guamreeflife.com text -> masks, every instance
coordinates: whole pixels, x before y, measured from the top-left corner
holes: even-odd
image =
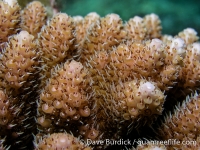
[[[176,139],[160,140],[132,140],[128,139],[124,140],[125,139],[114,140],[110,139],[100,140],[96,140],[94,141],[90,139],[87,139],[87,140],[83,142],[87,145],[109,145],[107,146],[116,145],[126,145],[124,146],[131,145],[144,145],[148,144],[155,145],[194,145],[194,146],[196,145],[196,141],[191,140],[185,141],[180,141]]]

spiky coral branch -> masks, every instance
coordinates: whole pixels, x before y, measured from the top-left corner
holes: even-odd
[[[174,114],[169,114],[165,119],[165,120],[160,129],[161,134],[162,132],[162,137],[164,140],[171,139],[175,139],[181,141],[191,141],[191,140],[195,141],[199,139],[199,125],[200,119],[199,121],[200,115],[199,111],[200,103],[200,94],[199,96],[196,92],[194,95],[195,96],[187,97],[186,99],[181,106],[177,106],[175,110],[174,109]],[[169,148],[172,149],[176,148],[187,149],[194,147],[195,147],[195,149],[199,148],[199,145],[197,144],[190,144],[186,145],[182,144],[178,144],[174,143],[173,145],[169,145]]]
[[[3,55],[0,59],[0,68],[1,72],[0,79],[0,113],[1,111],[0,120],[0,127],[1,131],[0,136],[5,136],[10,140],[6,140],[6,144],[14,142],[14,145],[18,147],[23,147],[27,144],[25,143],[18,139],[30,139],[31,135],[27,135],[27,132],[34,132],[34,124],[29,124],[35,121],[33,117],[36,113],[36,111],[32,111],[30,107],[35,107],[36,101],[31,97],[36,94],[38,82],[36,79],[39,74],[39,62],[38,64],[39,56],[38,49],[33,36],[26,31],[21,31],[20,33],[13,36],[9,38],[9,42],[6,45],[4,50]]]
[[[47,16],[46,10],[42,3],[38,1],[34,1],[30,3],[21,11],[21,21],[20,25],[22,30],[26,30],[27,31],[31,34],[36,38],[37,38],[37,35],[40,31],[43,25],[46,24]]]
[[[5,38],[1,38],[1,49],[3,50],[0,57],[1,61],[0,70],[0,121],[1,137],[5,137],[5,143],[9,145],[13,148],[16,146],[22,149],[27,149],[28,145],[22,141],[27,138],[31,138],[30,131],[35,133],[37,121],[38,136],[45,137],[45,134],[52,134],[55,132],[71,132],[76,136],[82,139],[103,140],[109,138],[114,139],[118,139],[122,137],[124,133],[128,133],[134,128],[140,129],[144,124],[150,125],[161,115],[164,108],[163,103],[168,101],[172,94],[172,90],[175,86],[176,92],[185,91],[196,90],[199,85],[199,55],[199,47],[198,38],[194,29],[187,29],[179,33],[176,37],[168,36],[162,36],[161,31],[160,18],[154,14],[147,15],[143,18],[137,17],[131,18],[125,25],[118,14],[112,14],[102,17],[95,13],[91,13],[84,17],[71,17],[63,13],[57,13],[45,24],[46,13],[43,6],[37,2],[33,2],[25,8],[21,14],[17,17],[22,19],[21,24],[21,29],[17,28],[19,23],[17,19],[16,26],[12,26],[13,34],[10,30],[7,25],[2,25],[1,30],[9,31],[4,34]],[[50,143],[49,147],[56,149],[56,144],[52,143],[52,139],[60,143],[59,136],[52,135],[50,141],[46,139],[38,143],[43,149]],[[10,4],[17,5],[15,0],[12,3],[5,3],[5,1],[0,1],[4,11]],[[14,23],[16,19],[2,12],[2,16],[7,18],[10,22]],[[103,149],[107,145],[97,146],[96,144],[95,148]],[[34,12],[34,8],[35,4],[38,12]],[[61,150],[67,145],[60,145]],[[7,14],[12,12],[10,6]],[[6,142],[8,139],[14,139],[10,142]],[[5,21],[0,18],[1,24]],[[64,134],[61,139],[65,141]],[[18,30],[18,34],[14,35]],[[23,29],[27,30],[20,32]],[[38,79],[40,83],[35,80]]]
[[[0,31],[1,32],[0,39],[0,43],[5,42],[7,41],[9,36],[16,33],[19,29],[20,17],[20,11],[21,9],[17,1],[18,0],[2,0],[4,1],[0,1],[0,21],[1,19],[0,26],[1,26]]]

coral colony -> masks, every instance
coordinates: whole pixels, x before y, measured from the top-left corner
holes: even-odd
[[[45,7],[38,1],[31,2],[22,10],[16,0],[0,0],[0,149],[4,150],[9,149],[61,150],[68,149],[88,150],[93,149],[104,149],[114,144],[133,144],[131,149],[175,149],[200,149],[200,97],[198,93],[200,74],[200,46],[196,30],[188,28],[173,36],[161,34],[161,23],[157,14],[149,14],[142,18],[137,16],[124,23],[117,14],[109,14],[102,18],[96,13],[92,12],[84,17],[78,16],[71,17],[64,13],[56,13],[52,18],[48,18]],[[121,139],[127,134],[132,135],[134,129],[140,130],[144,126],[153,126],[162,115],[164,119],[155,129],[157,140],[170,143],[171,144],[156,143],[136,144],[128,139]],[[179,144],[185,141],[195,141],[195,144]]]

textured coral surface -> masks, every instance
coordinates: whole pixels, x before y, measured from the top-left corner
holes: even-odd
[[[64,13],[55,13],[51,18],[47,19],[46,7],[39,1],[30,2],[22,11],[16,0],[0,0],[0,46],[0,149],[28,149],[45,150],[78,149],[82,150],[111,148],[109,144],[100,144],[96,142],[110,140],[115,141],[123,139],[138,140],[142,138],[161,140],[175,139],[181,141],[196,141],[197,145],[155,145],[147,144],[143,146],[139,145],[136,149],[199,149],[199,140],[200,120],[199,101],[200,57],[200,45],[196,30],[188,28],[180,32],[175,36],[162,35],[162,28],[160,18],[155,14],[149,14],[143,17],[135,16],[125,23],[117,14],[112,13],[102,17],[93,11],[85,16],[70,16]],[[136,148],[136,143],[125,148]],[[124,148],[123,143],[119,149]],[[88,146],[87,140],[91,141]]]

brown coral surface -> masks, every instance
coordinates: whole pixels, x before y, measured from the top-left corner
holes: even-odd
[[[97,149],[105,149],[112,145],[104,143],[108,139],[114,141],[129,138],[137,140],[142,137],[163,140],[171,138],[175,138],[181,141],[188,140],[198,141],[196,145],[173,145],[179,149],[199,149],[199,93],[200,67],[200,48],[199,37],[194,29],[188,28],[180,32],[175,36],[162,35],[162,28],[160,18],[155,14],[150,14],[143,17],[135,16],[125,23],[118,15],[113,13],[101,18],[96,12],[90,13],[84,17],[80,16],[70,16],[64,13],[57,13],[47,20],[47,10],[39,1],[30,2],[22,11],[16,0],[0,0],[0,101],[0,149],[78,149],[82,150]],[[161,145],[147,145],[138,148],[157,148]],[[164,113],[170,114],[161,124],[160,121],[165,117]],[[194,95],[184,100],[186,95],[196,92]],[[172,147],[160,146],[164,149]],[[129,145],[134,148],[138,145]],[[90,140],[89,148],[87,141]],[[97,142],[103,141],[102,145]]]

